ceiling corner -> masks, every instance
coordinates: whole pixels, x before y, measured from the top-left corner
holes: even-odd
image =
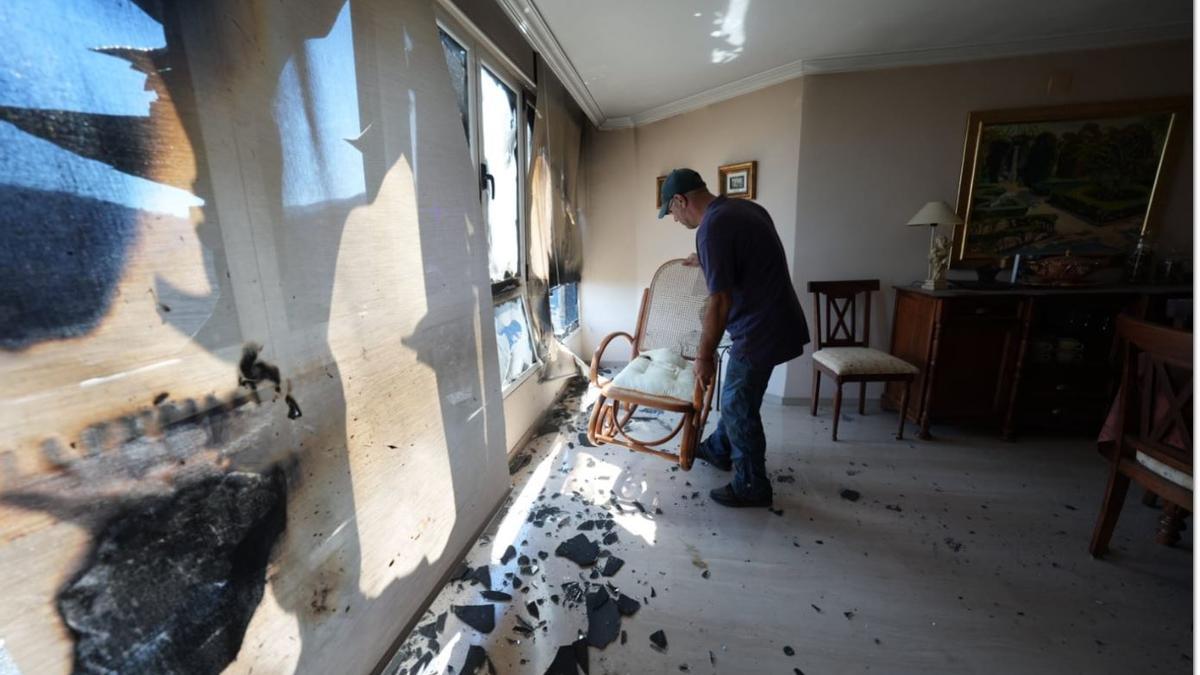
[[[526,38],[541,58],[551,69],[591,121],[599,128],[607,122],[602,111],[584,82],[532,0],[496,0],[501,8]]]

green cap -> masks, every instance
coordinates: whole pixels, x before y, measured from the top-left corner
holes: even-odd
[[[689,192],[706,186],[699,174],[695,171],[687,168],[679,168],[670,172],[663,184],[661,194],[661,201],[662,205],[657,218],[663,218],[669,211],[671,199],[678,194],[685,194]]]

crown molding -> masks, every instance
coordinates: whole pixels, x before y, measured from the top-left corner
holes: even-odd
[[[1077,51],[1192,38],[1192,23],[1182,22],[1141,28],[1128,28],[1034,38],[1026,40],[899,51],[825,57],[805,60],[803,70],[804,74],[819,74],[883,69],[910,66],[932,65],[1059,52]]]
[[[626,129],[659,121],[749,93],[804,75],[873,70],[911,66],[932,65],[990,59],[1134,45],[1192,38],[1192,22],[1180,22],[1140,28],[1128,28],[1044,37],[1013,41],[885,52],[854,54],[798,60],[630,115],[618,117],[606,117],[543,17],[532,0],[496,0],[501,7],[563,84],[591,121],[601,130]]]
[[[774,85],[798,77],[803,74],[804,61],[794,61],[762,72],[730,82],[696,94],[625,117],[607,120],[599,126],[603,131],[647,124],[665,119]]]
[[[605,120],[604,114],[594,99],[589,90],[532,0],[497,0],[500,7],[526,38],[539,56],[551,69],[595,126],[601,126]]]

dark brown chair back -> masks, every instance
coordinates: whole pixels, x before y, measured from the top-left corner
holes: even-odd
[[[1192,334],[1125,316],[1117,318],[1117,333],[1124,346],[1117,436],[1121,455],[1134,456],[1139,450],[1172,467],[1190,474],[1192,465],[1192,399],[1193,393]]]
[[[880,284],[878,279],[870,280],[810,281],[807,286],[814,298],[816,348],[852,346],[868,347],[870,335],[870,310],[872,293],[879,290]],[[858,295],[864,295],[861,338],[858,329]],[[822,314],[822,296],[824,296],[824,318]]]

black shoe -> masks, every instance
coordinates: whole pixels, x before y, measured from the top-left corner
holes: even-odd
[[[702,460],[719,470],[728,472],[732,470],[732,462],[730,458],[719,459],[711,457],[707,452],[703,442],[697,445],[694,455],[695,458]]]
[[[752,499],[747,499],[740,497],[734,493],[731,484],[720,488],[714,489],[710,491],[710,496],[712,500],[721,505],[729,507],[770,507],[772,504],[772,497],[768,496],[764,498]]]

